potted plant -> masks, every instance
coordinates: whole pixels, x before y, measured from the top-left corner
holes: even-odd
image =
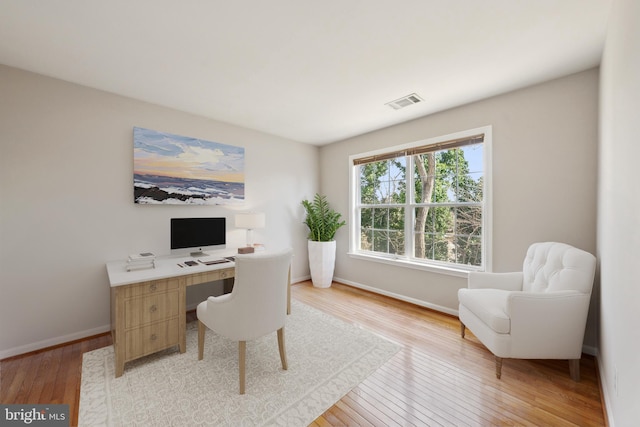
[[[334,239],[338,229],[346,224],[345,220],[341,220],[341,214],[331,209],[324,195],[316,194],[313,201],[303,200],[302,203],[306,212],[306,218],[304,222],[309,229],[308,244],[309,264],[313,286],[325,288],[331,285],[335,265],[336,243]]]

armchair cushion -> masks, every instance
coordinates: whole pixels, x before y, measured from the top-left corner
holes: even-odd
[[[488,327],[497,333],[508,334],[510,331],[510,318],[507,313],[508,309],[507,305],[509,296],[514,292],[496,289],[476,289],[472,290],[463,288],[458,291],[458,295],[460,303],[473,313]]]

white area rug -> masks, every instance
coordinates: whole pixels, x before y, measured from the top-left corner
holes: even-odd
[[[207,330],[204,360],[197,361],[197,321],[187,324],[187,353],[181,354],[177,350],[168,350],[126,364],[124,376],[114,378],[114,354],[112,346],[85,353],[83,358],[79,416],[79,426],[179,426],[212,425],[252,426],[265,425],[306,426],[319,416],[396,353],[400,347],[390,341],[293,300],[285,329],[288,371],[281,370],[276,333],[247,343],[246,395],[238,395],[238,344]]]

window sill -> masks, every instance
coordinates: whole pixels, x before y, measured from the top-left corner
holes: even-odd
[[[376,262],[391,265],[398,267],[415,269],[440,274],[466,278],[471,271],[477,271],[479,270],[471,269],[457,268],[428,264],[415,262],[402,258],[395,258],[378,256],[370,254],[352,252],[348,252],[349,257],[366,261]]]

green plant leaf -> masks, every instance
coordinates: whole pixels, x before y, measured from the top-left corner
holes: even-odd
[[[333,210],[326,199],[326,196],[316,193],[312,202],[303,199],[302,203],[306,212],[306,218],[304,222],[309,229],[309,240],[316,241],[329,241],[334,240],[337,230],[346,224],[346,221],[341,220],[341,214]]]

